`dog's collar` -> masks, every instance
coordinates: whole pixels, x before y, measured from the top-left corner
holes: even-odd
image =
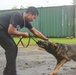
[[[59,49],[59,45],[56,50],[56,53]]]
[[[66,52],[68,52],[68,48],[66,44],[65,46],[64,44]],[[61,45],[59,45],[56,50],[57,52],[59,50],[60,46]]]
[[[66,44],[65,47],[66,52],[68,52],[68,48]]]

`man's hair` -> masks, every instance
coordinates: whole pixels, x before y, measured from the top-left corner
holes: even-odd
[[[26,11],[26,13],[31,13],[33,15],[39,15],[39,13],[37,9],[38,8],[36,8],[32,6],[33,7],[29,7]]]

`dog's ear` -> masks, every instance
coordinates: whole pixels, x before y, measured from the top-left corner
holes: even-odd
[[[57,47],[57,44],[55,43],[51,43],[51,45]]]
[[[55,43],[48,40],[44,40],[47,41],[48,41],[48,43],[52,46],[58,47],[56,46],[59,46]]]

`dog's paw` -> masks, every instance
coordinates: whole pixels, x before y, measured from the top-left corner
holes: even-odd
[[[57,75],[57,73],[53,72],[48,75]]]
[[[76,65],[74,66],[72,66],[71,69],[76,69]]]

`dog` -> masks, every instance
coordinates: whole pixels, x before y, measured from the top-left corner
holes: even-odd
[[[71,60],[71,59],[76,62],[76,44],[69,44],[55,43],[51,43],[50,41],[44,40],[46,41],[39,41],[37,42],[38,46],[44,49],[49,53],[51,54],[56,58],[57,62],[56,66],[53,72],[49,74],[51,75],[55,75],[59,72],[58,71],[60,68],[62,66],[67,62]]]

